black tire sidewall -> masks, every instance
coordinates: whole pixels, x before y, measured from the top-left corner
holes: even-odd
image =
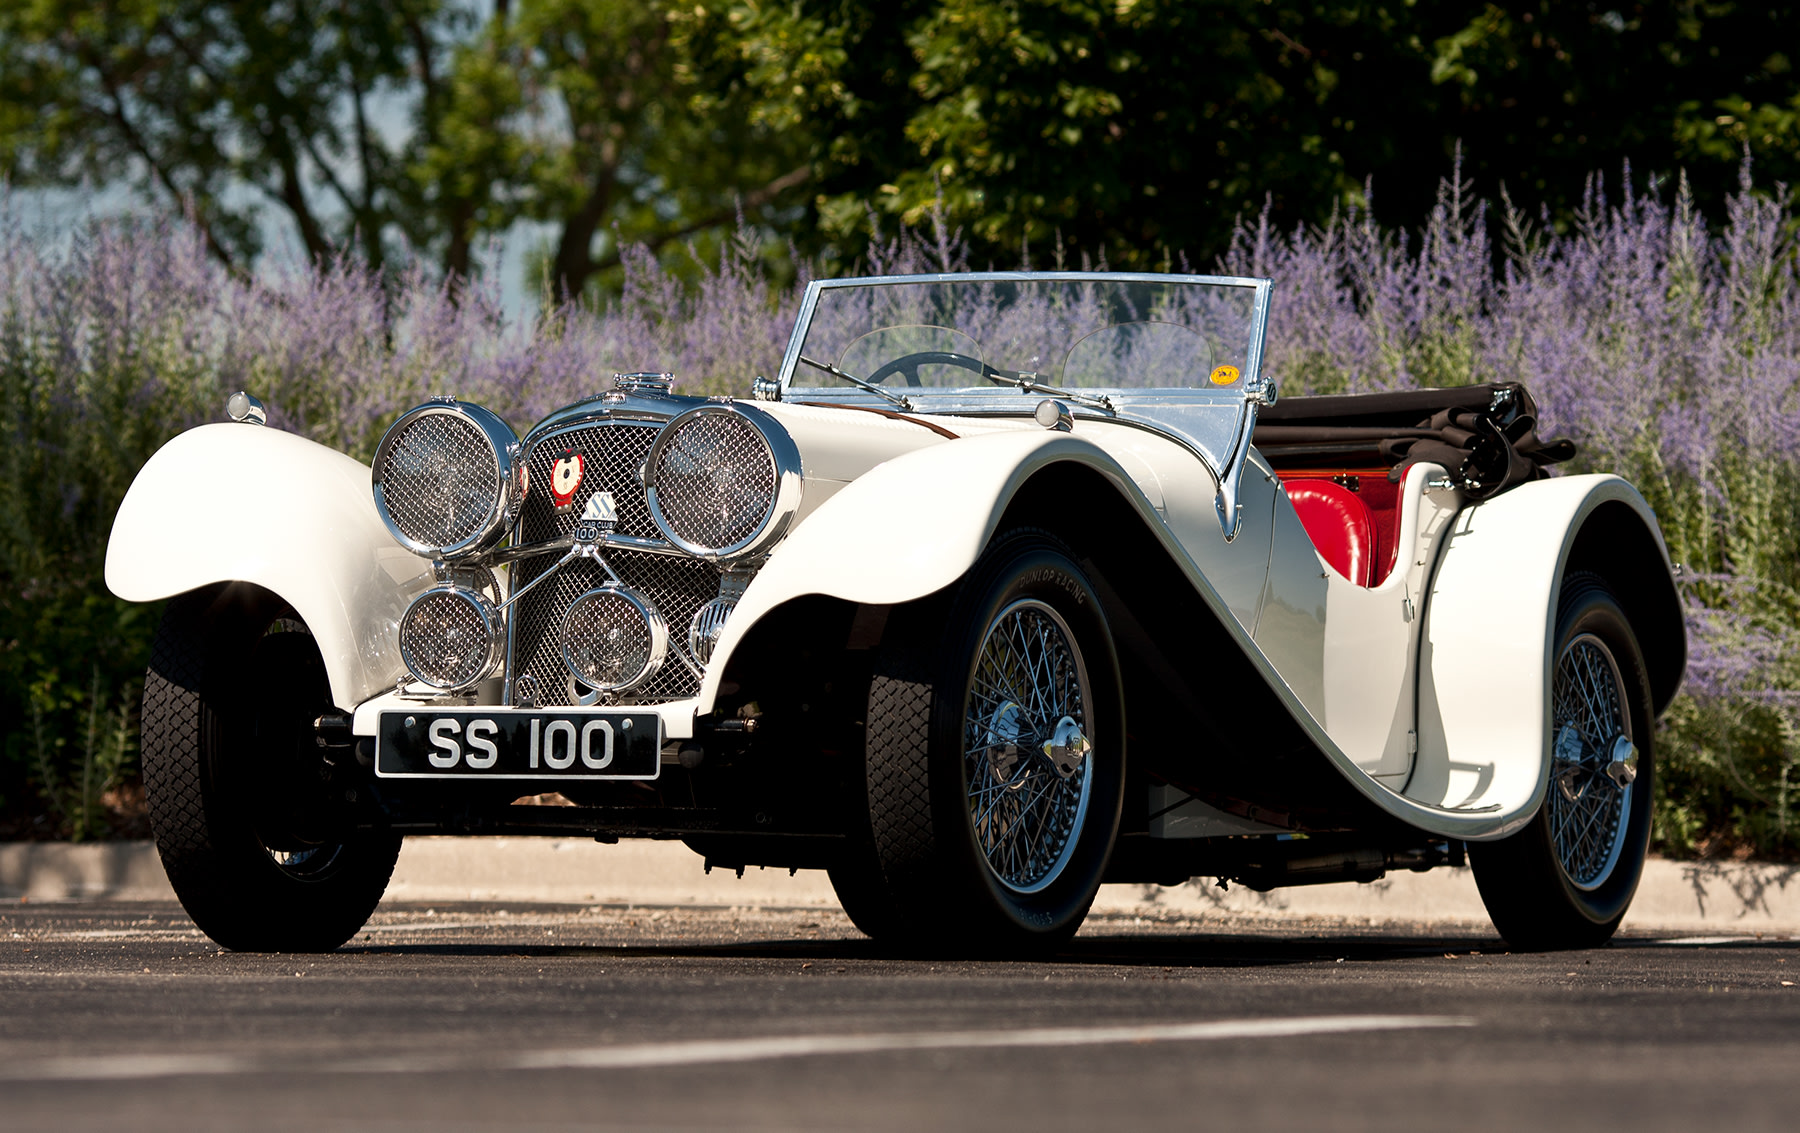
[[[146,713],[145,761],[159,764],[154,775],[146,765],[147,800],[158,845],[176,894],[200,928],[225,947],[246,951],[326,951],[341,945],[367,920],[385,888],[399,850],[400,836],[388,830],[346,830],[324,869],[300,876],[277,863],[265,845],[273,808],[289,801],[282,794],[304,784],[285,783],[267,768],[269,738],[258,708],[280,711],[283,725],[303,726],[306,712],[331,710],[322,662],[310,635],[296,628],[277,634],[266,633],[279,619],[295,618],[292,610],[265,593],[255,597],[228,593],[184,595],[167,611],[158,648],[166,657],[182,650],[194,659],[184,684],[194,694],[193,711]],[[165,798],[148,790],[152,782],[165,783],[188,796]],[[150,680],[166,680],[153,663]]]
[[[935,684],[942,694],[934,698],[931,746],[934,820],[965,900],[994,934],[1004,938],[1059,940],[1074,932],[1093,900],[1109,861],[1122,810],[1125,769],[1125,732],[1118,663],[1109,629],[1093,585],[1068,551],[1048,536],[1028,532],[998,542],[965,584],[950,613],[942,656],[947,661]],[[1054,609],[1071,629],[1089,680],[1086,731],[1094,746],[1088,810],[1073,854],[1055,881],[1040,892],[1024,894],[1005,886],[990,867],[978,843],[968,807],[963,728],[974,672],[985,636],[1002,611],[1020,599],[1037,599]]]

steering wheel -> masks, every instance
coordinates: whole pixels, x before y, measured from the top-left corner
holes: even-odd
[[[879,385],[887,377],[897,372],[904,374],[906,387],[921,387],[918,373],[919,366],[928,364],[949,365],[968,370],[984,376],[994,371],[979,359],[959,353],[944,351],[922,351],[907,354],[885,363],[864,380]]]

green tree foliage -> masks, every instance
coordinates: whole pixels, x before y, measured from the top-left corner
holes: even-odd
[[[1377,186],[1376,211],[1387,224],[1417,225],[1430,211],[1436,177],[1461,141],[1475,191],[1543,202],[1557,218],[1574,216],[1589,172],[1631,162],[1640,173],[1686,174],[1701,208],[1722,208],[1746,148],[1767,182],[1800,176],[1799,9],[1723,0],[1473,3],[1463,0],[495,0],[490,11],[450,0],[354,5],[328,0],[113,0],[21,0],[0,13],[0,165],[21,181],[133,178],[147,191],[195,210],[217,255],[241,264],[255,248],[255,209],[282,209],[316,258],[353,239],[375,264],[403,249],[427,251],[445,272],[467,274],[481,240],[524,218],[549,225],[544,277],[557,290],[579,292],[636,240],[658,249],[723,233],[739,211],[828,259],[862,247],[872,223],[915,222],[937,206],[972,238],[977,262],[1016,263],[1026,246],[1044,264],[1059,241],[1127,266],[1206,265],[1226,246],[1234,217],[1270,206],[1278,224],[1320,220]]]
[[[831,0],[734,4],[729,19],[764,99],[763,117],[808,129],[817,178],[816,232],[837,241],[866,223],[870,210],[915,221],[938,201],[973,237],[979,257],[1013,263],[1026,242],[1042,254],[1048,241],[1106,253],[1115,265],[1159,266],[1177,251],[1203,266],[1225,247],[1234,217],[1270,206],[1277,223],[1318,222],[1377,185],[1377,211],[1389,224],[1417,225],[1432,210],[1437,176],[1461,144],[1476,191],[1543,201],[1559,219],[1574,216],[1589,173],[1631,161],[1639,171],[1672,177],[1683,167],[1702,206],[1722,208],[1746,146],[1771,181],[1800,176],[1800,86],[1786,53],[1800,43],[1800,13],[1791,5],[1681,2],[1653,4],[1475,4],[1437,0],[925,0],[878,5]]]
[[[458,55],[457,78],[473,85],[499,70],[525,77],[514,119],[529,158],[522,175],[503,187],[517,198],[520,214],[559,225],[547,273],[557,293],[579,294],[594,272],[617,265],[621,248],[640,243],[654,250],[702,232],[723,233],[735,224],[740,210],[769,221],[780,206],[796,214],[797,190],[811,174],[792,137],[752,120],[740,55],[719,48],[729,26],[703,6],[640,0],[537,0],[521,4],[515,20],[498,15],[483,43]],[[442,159],[453,169],[462,158],[455,146],[445,145]],[[469,138],[477,148],[486,143],[472,130]]]
[[[620,237],[652,246],[735,223],[738,212],[785,207],[811,171],[742,111],[740,56],[717,49],[722,21],[696,6],[647,0],[500,0],[483,20],[465,4],[435,0],[370,4],[293,0],[273,4],[235,0],[26,0],[0,9],[0,171],[23,184],[131,181],[146,197],[194,213],[216,258],[242,269],[258,251],[258,213],[277,209],[316,262],[350,246],[377,268],[401,254],[428,251],[447,274],[468,275],[478,242],[524,216],[557,229],[550,273],[558,286],[578,293],[594,271],[616,262]]]
[[[1791,183],[1800,177],[1800,78],[1793,72],[1793,54],[1800,50],[1800,9],[1792,4],[1709,2],[1560,4],[1540,2],[1505,5],[1435,5],[1443,14],[1425,26],[1421,41],[1429,53],[1429,78],[1439,94],[1427,119],[1434,135],[1463,137],[1477,180],[1489,190],[1503,178],[1520,199],[1541,199],[1567,215],[1579,207],[1583,178],[1594,169],[1616,169],[1626,160],[1669,181],[1684,168],[1698,204],[1719,211],[1738,186],[1738,163],[1747,149],[1765,181]],[[1397,149],[1387,163],[1369,167],[1388,184],[1424,175],[1431,162]]]
[[[256,210],[267,203],[285,210],[303,246],[318,259],[356,238],[371,262],[382,263],[386,238],[417,235],[404,178],[405,146],[388,141],[372,120],[378,100],[396,95],[454,22],[430,0],[364,5],[300,1],[273,5],[251,0],[28,0],[0,9],[0,163],[21,182],[132,181],[145,195],[192,210],[217,258],[240,265],[257,250]]]

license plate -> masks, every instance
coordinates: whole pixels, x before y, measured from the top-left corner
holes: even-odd
[[[385,711],[380,714],[375,772],[385,778],[590,779],[655,779],[659,775],[662,740],[661,718],[653,713],[633,713],[614,710],[562,710],[522,711],[478,708],[414,711]]]

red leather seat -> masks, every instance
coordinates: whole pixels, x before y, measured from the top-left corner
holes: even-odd
[[[1365,587],[1373,584],[1376,543],[1374,520],[1369,508],[1348,488],[1329,480],[1297,480],[1286,482],[1285,488],[1306,531],[1322,558],[1348,580]]]

